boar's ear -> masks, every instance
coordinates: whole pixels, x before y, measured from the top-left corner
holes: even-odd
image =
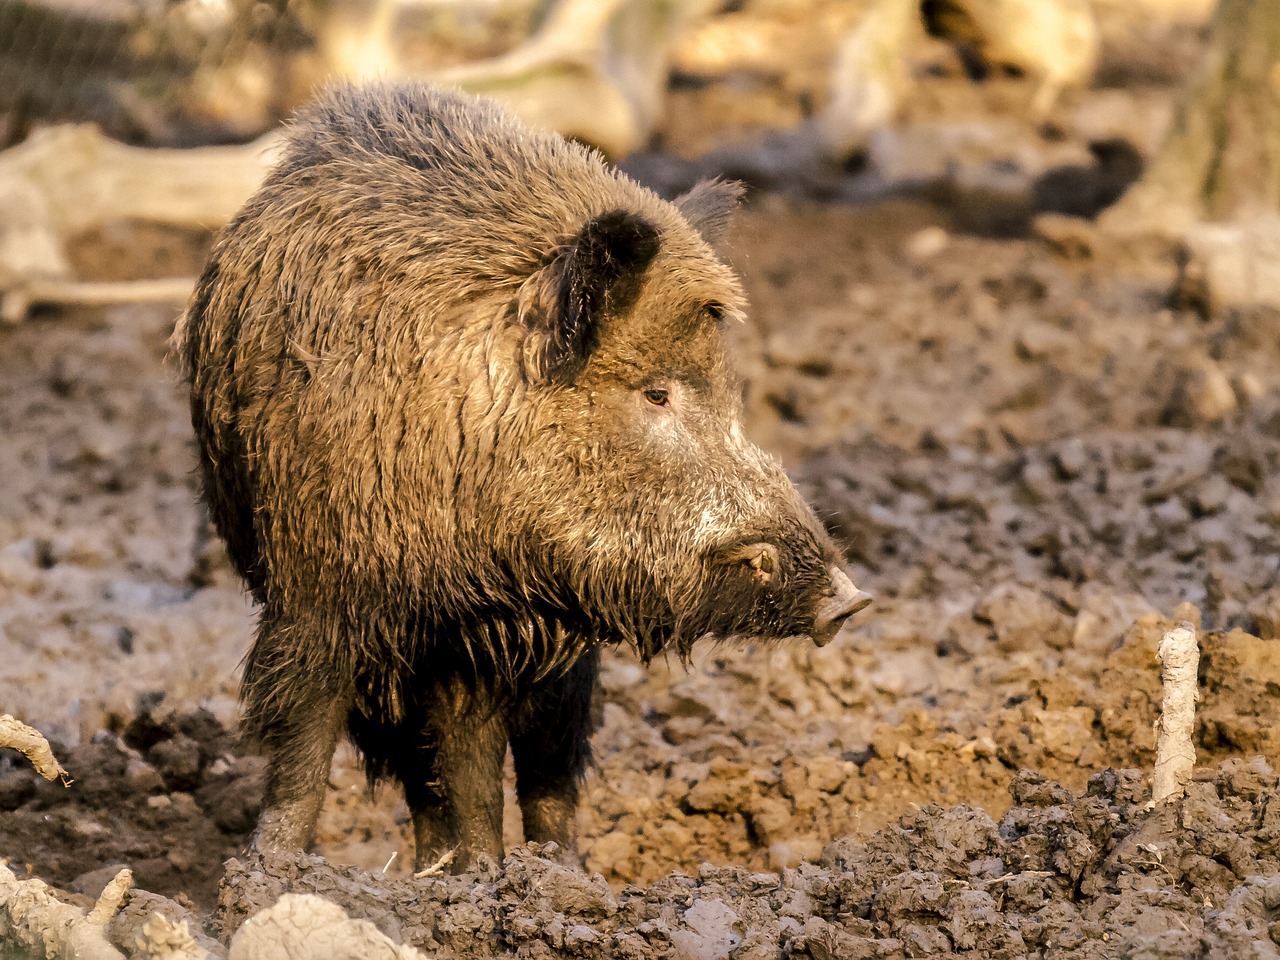
[[[700,182],[690,190],[675,199],[674,203],[688,221],[703,237],[713,247],[719,244],[727,229],[733,212],[745,194],[745,185],[738,181],[709,180]]]
[[[562,249],[554,260],[531,277],[522,290],[518,309],[531,330],[525,348],[525,367],[530,379],[569,383],[578,375],[595,347],[601,313],[619,297],[634,294],[637,282],[660,249],[659,229],[645,217],[623,210],[616,210],[593,217]]]

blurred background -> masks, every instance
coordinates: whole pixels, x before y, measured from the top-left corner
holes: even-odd
[[[1025,234],[1039,213],[1091,218],[1118,199],[1142,173],[1172,128],[1201,147],[1174,146],[1179,171],[1112,224],[1173,237],[1198,219],[1233,219],[1262,192],[1274,209],[1276,188],[1224,186],[1221,171],[1244,183],[1274,179],[1266,134],[1274,92],[1274,0],[1226,0],[1219,15],[1218,43],[1208,47],[1215,0],[0,0],[0,146],[14,146],[45,130],[44,144],[0,166],[8,181],[9,221],[0,236],[0,279],[10,317],[25,311],[27,299],[58,300],[48,283],[22,294],[23,276],[70,277],[56,257],[59,236],[113,219],[143,219],[211,228],[234,212],[270,160],[271,130],[331,79],[422,77],[497,98],[529,122],[593,144],[641,180],[670,195],[709,175],[740,178],[755,188],[828,200],[861,202],[912,195],[946,207],[961,229],[990,234]],[[114,149],[117,144],[179,148],[255,142],[258,152],[141,155]],[[1211,149],[1232,112],[1237,163],[1224,164]],[[1080,227],[1046,221],[1041,230],[1064,243],[1083,243]],[[75,175],[76,163],[99,174],[86,181]],[[185,178],[199,165],[206,171],[198,186]],[[38,255],[5,247],[47,246]],[[172,299],[179,286],[149,290]]]

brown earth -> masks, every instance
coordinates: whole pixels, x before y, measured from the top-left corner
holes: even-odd
[[[1024,172],[1040,193],[974,191],[1000,156],[964,157],[909,196],[860,206],[831,199],[858,192],[859,174],[810,169],[783,183],[763,173],[728,247],[754,302],[751,324],[733,332],[747,377],[750,433],[780,455],[847,549],[856,580],[878,601],[825,650],[796,644],[702,649],[692,664],[640,664],[624,650],[605,657],[601,729],[580,815],[588,874],[569,873],[519,845],[514,805],[506,871],[484,863],[470,875],[413,880],[407,814],[389,789],[370,799],[348,752],[336,761],[314,858],[243,859],[261,790],[262,761],[234,735],[236,668],[252,633],[253,615],[198,504],[183,390],[163,358],[173,311],[138,307],[49,313],[0,332],[0,649],[0,708],[49,732],[76,781],[70,788],[37,780],[14,756],[0,757],[0,851],[14,865],[83,897],[96,894],[118,863],[133,866],[140,888],[177,899],[219,937],[284,891],[318,892],[435,957],[526,957],[1275,956],[1280,937],[1280,807],[1276,807],[1280,660],[1280,316],[1258,309],[1215,314],[1173,295],[1173,265],[1071,258],[1026,234],[1030,216],[1062,199],[1062,183],[1106,186],[1105,157],[1049,190],[1043,176],[1064,156],[1087,156],[1099,111],[1166,111],[1177,77],[1138,65],[1126,74],[1113,54],[1106,87],[1072,96],[1045,126],[1018,119],[1029,84],[1005,79],[975,90],[947,69],[934,70],[905,129],[920,133],[939,117],[995,128],[1004,149],[1040,151]],[[1203,623],[1197,778],[1183,804],[1146,812],[1159,692],[1154,647],[1163,630],[1183,616]],[[78,240],[76,262],[83,276],[124,278],[195,271],[209,238],[131,224]],[[685,112],[668,133],[673,157],[715,147],[679,131],[701,129]],[[668,186],[692,171],[666,155],[636,162]],[[677,101],[713,115],[723,90],[683,88]]]

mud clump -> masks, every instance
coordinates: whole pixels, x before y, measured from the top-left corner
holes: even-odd
[[[131,866],[138,886],[155,894],[183,897],[188,905],[212,906],[223,860],[241,850],[256,819],[262,791],[263,763],[258,756],[241,755],[235,738],[210,714],[199,711],[156,719],[145,713],[118,731],[102,731],[82,746],[55,750],[76,779],[69,787],[44,781],[6,755],[0,778],[0,832],[5,838],[5,854],[16,869],[31,863],[47,881],[88,897],[95,897],[121,864]]]
[[[1010,788],[1014,804],[999,822],[971,806],[924,806],[864,840],[838,839],[813,862],[776,872],[704,865],[695,876],[672,874],[647,887],[629,886],[616,893],[598,876],[588,877],[545,858],[552,851],[531,844],[513,849],[501,869],[486,858],[465,875],[393,881],[296,853],[229,862],[212,926],[224,940],[249,916],[289,893],[319,894],[398,941],[411,944],[440,960],[564,955],[587,958],[718,957],[898,958],[963,954],[988,957],[1236,956],[1278,939],[1273,917],[1280,906],[1280,815],[1274,800],[1280,781],[1266,762],[1231,760],[1193,782],[1182,802],[1148,811],[1149,784],[1138,772],[1107,770],[1091,777],[1084,792],[1073,792],[1031,771],[1017,773]]]

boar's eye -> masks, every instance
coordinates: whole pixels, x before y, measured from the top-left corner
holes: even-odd
[[[718,324],[722,322],[724,309],[722,304],[714,302],[710,302],[704,306],[704,311],[711,320]]]
[[[668,406],[670,401],[669,396],[669,391],[664,388],[653,387],[644,390],[643,395],[648,402],[656,406],[663,407]]]

